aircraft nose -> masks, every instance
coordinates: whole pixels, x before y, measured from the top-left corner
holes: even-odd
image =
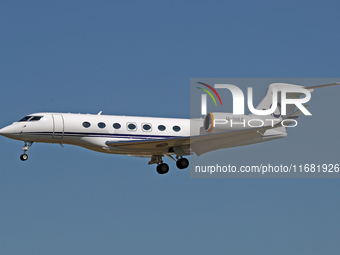
[[[11,125],[9,126],[7,126],[1,129],[0,130],[0,135],[10,138],[14,138],[12,137],[18,135],[18,132],[15,131]]]
[[[0,129],[0,135],[1,135],[5,136],[9,134],[10,132],[8,127],[3,127],[5,128]]]

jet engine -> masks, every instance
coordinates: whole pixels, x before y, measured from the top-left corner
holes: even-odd
[[[254,127],[259,127],[264,125],[264,121],[260,119],[254,119],[254,116],[246,115],[235,115],[231,113],[216,112],[214,113],[209,113],[204,117],[203,126],[205,131],[211,133],[216,133],[232,131],[237,130]]]

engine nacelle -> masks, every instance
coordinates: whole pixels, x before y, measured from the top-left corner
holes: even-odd
[[[216,113],[209,113],[205,116],[204,120],[203,125],[205,131],[211,133],[217,133],[230,131],[243,129],[250,128],[249,123],[251,123],[251,125],[257,126],[261,126],[263,123],[263,121],[258,119],[257,120],[252,117],[248,115],[235,115],[232,113],[214,112]]]

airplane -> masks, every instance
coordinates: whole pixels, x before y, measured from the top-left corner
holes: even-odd
[[[302,113],[300,109],[295,111],[295,105],[287,105],[287,112],[284,118],[281,114],[280,102],[278,102],[276,109],[271,115],[236,115],[221,112],[209,113],[203,118],[187,119],[109,115],[95,114],[80,114],[45,112],[30,114],[8,126],[0,129],[0,134],[11,139],[24,141],[23,154],[19,157],[23,162],[28,159],[28,151],[33,143],[69,144],[83,147],[98,152],[150,158],[149,164],[157,164],[156,170],[160,175],[169,172],[169,165],[163,162],[163,157],[166,156],[175,161],[178,169],[186,169],[189,165],[189,160],[185,157],[194,153],[198,156],[215,150],[247,145],[283,138],[287,136],[287,126],[293,124]],[[269,84],[267,92],[256,108],[262,110],[270,109],[272,102],[272,92],[274,87],[278,85],[301,87],[298,85],[278,83]],[[307,87],[302,87],[311,92],[318,88],[340,85],[340,83],[334,83]],[[290,93],[288,98],[299,98],[302,94],[296,93]],[[262,125],[255,125],[256,122],[262,124],[269,118],[276,120]],[[250,121],[253,121],[253,125],[240,125]],[[238,125],[225,125],[228,121]]]

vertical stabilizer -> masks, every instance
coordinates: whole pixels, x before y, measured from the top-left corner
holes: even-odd
[[[275,118],[280,118],[281,116],[281,92],[280,88],[285,87],[302,87],[302,86],[284,83],[272,83],[274,84],[270,84],[267,90],[266,94],[255,108],[255,109],[260,110],[266,110],[271,108],[272,107],[273,97],[273,92],[274,88],[276,88],[278,97],[277,98],[277,107],[275,111],[270,115]],[[293,104],[288,104],[286,107],[286,116],[288,116],[292,114],[295,110],[296,106]],[[300,96],[304,94],[298,93],[294,92],[296,93],[287,93],[286,95],[287,99],[296,99],[300,98]]]

